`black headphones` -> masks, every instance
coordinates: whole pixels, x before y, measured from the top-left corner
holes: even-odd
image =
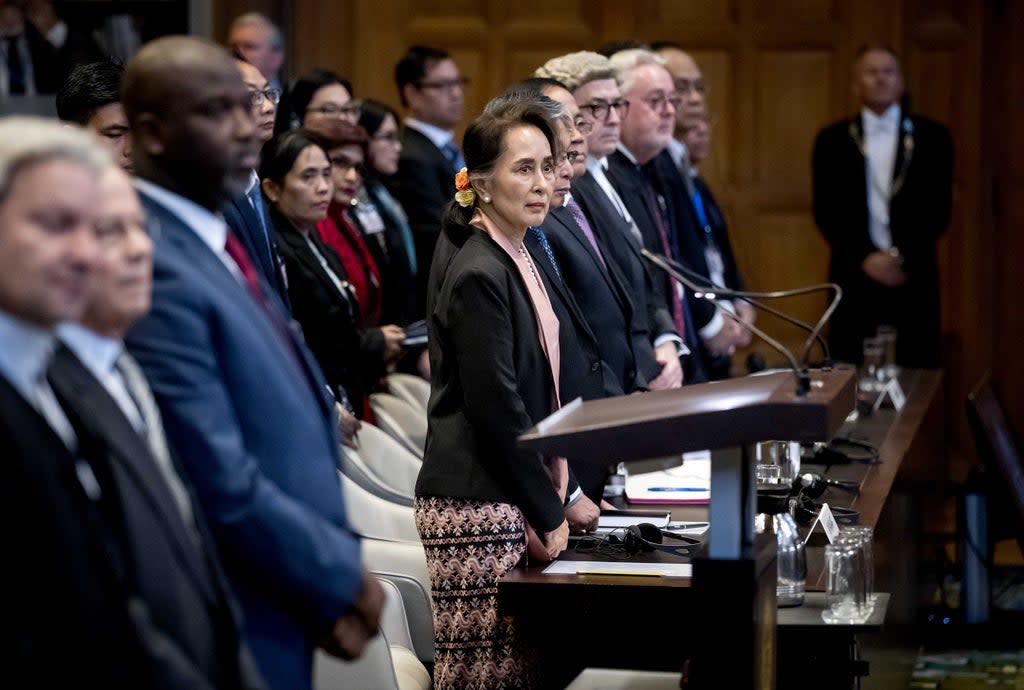
[[[667,533],[650,523],[640,523],[626,527],[622,540],[622,544],[625,550],[631,555],[641,552],[648,552],[661,551],[689,558],[703,543],[699,540],[684,536]],[[677,544],[666,544],[666,540],[676,540]]]
[[[627,558],[642,552],[661,551],[684,557],[690,557],[697,553],[704,542],[698,539],[664,532],[652,523],[640,523],[633,525],[616,528],[603,536],[585,535],[577,542],[576,551],[582,553],[595,552],[608,557],[617,558]],[[677,543],[666,543],[667,539]]]
[[[878,447],[867,441],[847,436],[833,438],[829,443],[816,443],[802,448],[801,458],[804,462],[829,466],[854,463],[869,464],[881,464]]]

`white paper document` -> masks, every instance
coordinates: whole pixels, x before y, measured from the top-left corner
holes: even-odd
[[[628,499],[635,503],[690,503],[707,504],[710,498],[711,457],[709,451],[698,451],[683,454],[683,465],[662,471],[627,475],[625,482],[625,492]]]
[[[692,565],[688,563],[650,563],[619,561],[582,561],[556,560],[543,571],[544,574],[595,575],[637,576],[656,577],[660,576],[673,577],[692,577]]]

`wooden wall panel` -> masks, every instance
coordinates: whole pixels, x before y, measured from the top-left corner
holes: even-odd
[[[830,22],[837,20],[837,3],[832,0],[774,0],[770,2],[755,3],[755,21],[759,23],[785,23]]]
[[[751,125],[757,134],[755,177],[761,203],[767,206],[802,204],[806,207],[810,197],[810,162],[814,132],[831,119],[828,97],[832,65],[830,53],[822,51],[767,51],[758,55],[754,120]]]

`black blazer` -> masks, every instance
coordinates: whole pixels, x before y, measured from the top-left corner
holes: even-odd
[[[117,505],[108,505],[108,515],[116,514],[116,531],[121,537],[128,582],[147,609],[149,644],[159,645],[160,653],[154,653],[153,666],[164,687],[191,688],[240,688],[263,684],[250,674],[255,673],[247,652],[243,650],[235,611],[215,554],[212,541],[196,503],[192,502],[198,530],[198,544],[186,526],[147,446],[99,381],[66,346],[59,346],[48,370],[49,381],[77,433],[81,450],[95,467],[102,465],[111,480],[104,490]]]
[[[903,182],[890,201],[890,227],[894,244],[901,251],[908,280],[902,287],[886,288],[869,279],[860,268],[864,258],[876,249],[870,239],[865,168],[866,162],[858,145],[862,129],[860,115],[834,123],[817,134],[813,152],[813,206],[816,225],[831,247],[829,278],[842,286],[845,294],[831,320],[829,338],[834,359],[860,362],[863,338],[873,335],[879,323],[888,323],[898,327],[897,360],[907,366],[931,367],[940,365],[940,316],[936,242],[948,226],[952,197],[952,141],[947,127],[916,115],[904,115],[898,137],[894,179],[903,171]],[[908,143],[913,145],[908,161]]]
[[[654,214],[655,210],[649,207],[645,190],[646,176],[620,151],[615,151],[608,158],[609,163],[608,176],[621,197],[642,235],[644,247],[655,253],[664,254],[664,250]],[[658,158],[649,163],[651,182],[664,203],[662,210],[668,236],[671,258],[685,263],[685,257],[679,245],[680,234],[672,199],[682,193],[682,181],[670,157],[666,160],[671,167],[670,172]],[[713,316],[714,308],[707,301],[699,300],[691,301],[691,291],[686,291],[687,300],[698,328],[707,324]],[[672,303],[673,282],[668,274],[654,268],[654,283],[662,302],[669,308]],[[689,343],[693,334],[687,333],[686,338]]]
[[[230,231],[241,241],[253,263],[262,276],[266,284],[272,287],[285,308],[286,312],[290,314],[291,308],[284,268],[279,252],[273,229],[268,227],[266,237],[258,216],[247,196],[243,195],[223,204],[221,210]]]
[[[423,134],[411,127],[405,127],[402,136],[402,150],[397,173],[383,181],[406,212],[416,247],[418,268],[417,279],[421,301],[425,298],[434,248],[440,229],[443,210],[454,197],[455,191],[454,174],[451,164],[441,151]],[[421,312],[425,311],[421,302]]]
[[[428,433],[423,463],[416,486],[416,496],[442,496],[513,503],[522,510],[528,522],[540,533],[551,531],[563,522],[565,513],[539,453],[518,447],[517,437],[552,412],[552,382],[550,368],[539,342],[535,312],[522,279],[512,259],[486,235],[467,226],[446,227],[454,239],[438,245],[438,260],[431,268],[428,323],[432,386],[428,415]]]
[[[108,546],[113,543],[100,518],[99,505],[88,499],[75,474],[75,459],[49,425],[4,377],[0,376],[0,453],[5,465],[0,477],[0,509],[8,558],[0,577],[6,592],[0,651],[5,681],[13,687],[155,687],[154,679],[127,611],[127,597],[122,582],[121,554]]]
[[[289,290],[295,319],[301,324],[306,341],[333,390],[343,386],[358,417],[364,414],[364,396],[371,393],[376,383],[385,373],[384,355],[385,343],[383,334],[379,328],[360,330],[356,327],[358,306],[340,293],[300,233],[288,226],[287,221],[274,214],[277,241],[289,278]],[[336,253],[322,241],[314,229],[309,235],[336,275],[344,281],[348,276]]]
[[[605,244],[595,230],[595,237],[607,264],[602,263],[568,209],[563,207],[551,210],[545,221],[544,228],[560,267],[562,276],[597,338],[602,356],[617,377],[623,390],[631,392],[646,383],[646,377],[642,374],[638,377],[636,351],[646,349],[653,361],[653,351],[646,325],[646,314],[636,314],[622,277]]]
[[[620,381],[606,361],[602,360],[599,342],[568,287],[556,272],[539,241],[532,233],[528,231],[524,243],[540,273],[559,323],[560,353],[560,394],[562,403],[566,404],[578,397],[587,400],[622,395],[623,391]],[[590,461],[568,458],[571,477],[570,493],[575,490],[574,484],[578,484],[592,501],[599,504],[608,475],[608,466]]]
[[[572,194],[580,205],[595,232],[609,250],[628,286],[635,311],[647,313],[647,329],[652,339],[664,334],[677,334],[673,319],[662,294],[656,287],[650,266],[640,253],[641,244],[633,235],[631,228],[614,207],[597,181],[589,172],[573,181]]]

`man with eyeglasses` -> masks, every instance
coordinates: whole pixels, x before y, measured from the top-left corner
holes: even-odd
[[[631,105],[623,121],[620,147],[609,157],[609,176],[629,209],[642,234],[644,246],[650,251],[689,265],[689,235],[694,234],[685,215],[679,212],[678,203],[686,195],[682,178],[665,151],[673,134],[677,108],[683,105],[662,57],[649,51],[639,49],[623,51],[612,56],[611,61],[617,72],[622,95]],[[713,354],[731,354],[742,337],[739,327],[723,318],[709,301],[698,299],[679,282],[666,274],[656,282],[672,315],[677,332],[684,337],[689,353],[684,360],[684,373],[687,383],[697,383],[708,380],[705,348]]]
[[[628,301],[630,341],[635,366],[620,373],[625,391],[679,387],[682,378],[678,352],[682,341],[677,332],[670,313],[655,286],[639,252],[641,246],[639,233],[626,206],[609,180],[606,172],[608,155],[618,147],[621,118],[628,112],[629,103],[621,96],[610,61],[600,54],[583,51],[554,58],[536,72],[555,78],[570,88],[582,122],[587,146],[585,169],[574,178],[570,198],[580,211],[578,226],[588,223],[603,250],[603,258],[610,261],[611,267],[603,273],[617,284],[616,288]]]
[[[416,247],[417,257],[418,309],[423,313],[425,306],[426,282],[440,227],[441,212],[455,194],[454,174],[466,165],[454,136],[454,128],[463,116],[465,79],[448,53],[432,47],[412,46],[395,66],[395,81],[402,104],[410,111],[405,123],[398,172],[384,181],[407,214]]]
[[[246,193],[224,204],[221,210],[229,229],[242,243],[265,282],[272,287],[286,309],[291,311],[285,266],[277,246],[268,211],[263,201],[259,177],[253,169]],[[269,86],[267,78],[253,65],[236,55],[235,63],[250,94],[253,115],[256,121],[256,134],[261,143],[265,143],[273,137],[276,114],[282,92]]]
[[[57,114],[62,121],[79,124],[97,134],[101,143],[110,151],[116,164],[128,173],[132,171],[129,125],[121,102],[120,90],[124,67],[110,60],[80,65],[71,71],[58,91],[56,97]]]
[[[676,116],[674,136],[668,143],[667,153],[678,170],[686,192],[685,197],[676,199],[685,230],[692,228],[697,232],[685,232],[681,239],[684,251],[689,256],[688,265],[708,282],[735,290],[742,290],[744,285],[739,273],[729,237],[725,218],[705,181],[696,168],[710,154],[711,128],[707,109],[705,80],[695,60],[677,44],[670,42],[653,43],[653,49],[665,59],[665,67],[672,76],[680,101]],[[706,354],[707,374],[712,381],[730,377],[731,358],[728,354]],[[741,300],[721,300],[720,304],[735,312],[745,323],[752,324],[757,314],[749,304]],[[736,346],[749,345],[750,333],[741,328]],[[695,144],[692,149],[687,142]]]

